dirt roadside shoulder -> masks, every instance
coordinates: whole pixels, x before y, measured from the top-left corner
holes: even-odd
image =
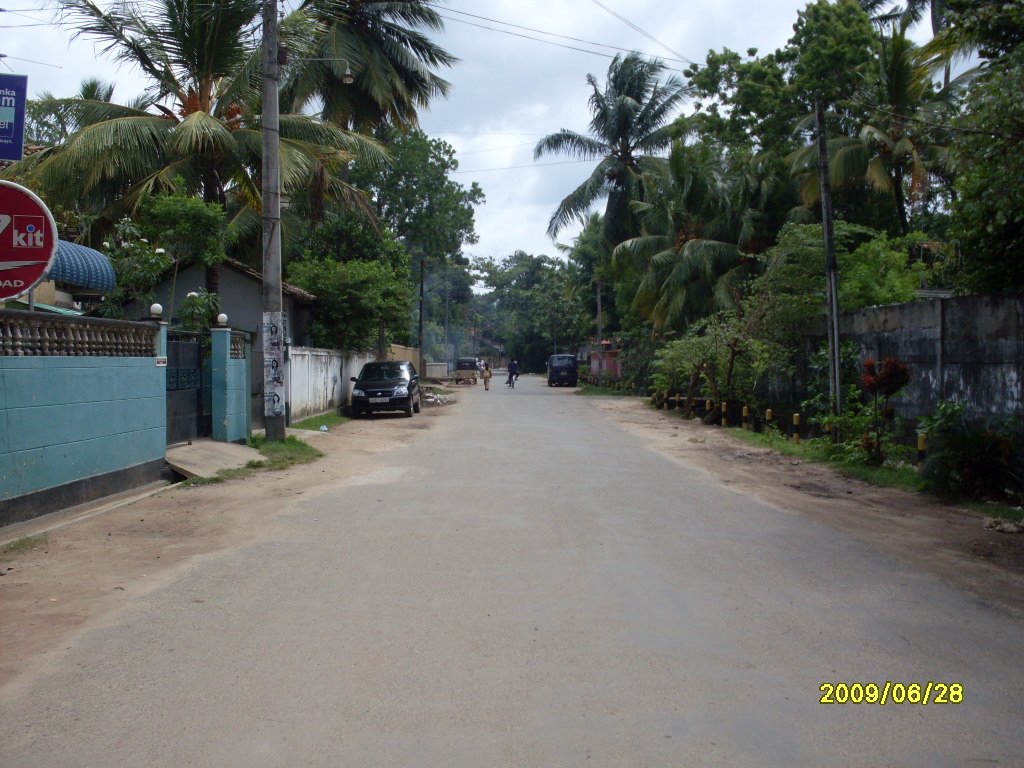
[[[304,495],[372,469],[379,455],[410,443],[444,417],[446,408],[426,408],[412,420],[395,415],[350,422],[334,432],[316,434],[309,442],[325,454],[320,460],[281,471],[258,472],[244,479],[191,487],[174,485],[147,497],[101,513],[80,518],[45,534],[45,543],[23,552],[0,555],[0,602],[0,691],[45,665],[49,657],[65,649],[77,633],[102,622],[132,599],[168,583],[195,558],[243,545],[273,531],[281,514]],[[45,520],[34,528],[45,529]]]
[[[598,408],[626,430],[641,437],[655,450],[677,463],[703,470],[733,489],[788,512],[794,512],[838,529],[881,550],[894,559],[933,574],[1000,609],[1024,618],[1024,536],[994,532],[983,527],[983,516],[923,495],[877,486],[846,477],[827,466],[807,462],[766,449],[748,445],[719,428],[707,426],[652,409],[640,398],[601,398],[594,401]]]

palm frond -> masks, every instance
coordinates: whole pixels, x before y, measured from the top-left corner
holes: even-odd
[[[556,133],[546,136],[538,142],[534,149],[534,160],[538,159],[546,154],[555,153],[562,153],[579,159],[588,160],[605,156],[611,151],[607,145],[596,139],[565,129]]]
[[[591,207],[595,202],[608,193],[611,185],[608,179],[608,167],[614,164],[614,160],[606,158],[599,164],[585,181],[562,200],[549,221],[547,232],[552,238],[564,227],[574,221],[585,222]]]

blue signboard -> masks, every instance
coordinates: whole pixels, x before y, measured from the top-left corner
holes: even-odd
[[[18,161],[23,158],[27,81],[27,76],[19,75],[0,74],[0,160]]]

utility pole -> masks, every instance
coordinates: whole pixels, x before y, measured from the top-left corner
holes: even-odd
[[[842,413],[841,363],[839,328],[838,284],[838,271],[835,250],[831,188],[829,177],[829,165],[823,101],[818,96],[815,100],[818,145],[819,153],[819,172],[823,230],[826,255],[826,268],[828,303],[828,330],[830,369],[830,400],[834,417]],[[838,439],[838,430],[833,430],[833,440]]]
[[[286,430],[284,364],[285,331],[283,314],[280,215],[280,160],[278,31],[277,0],[263,0],[262,14],[263,30],[262,54],[263,58],[262,176],[263,278],[262,342],[264,373],[264,413],[266,438],[271,441],[284,441]]]
[[[426,254],[421,247],[420,254],[419,295],[418,330],[418,341],[419,371],[421,376],[425,376],[425,358],[423,349],[424,341],[424,279]]]
[[[598,385],[604,387],[603,326],[602,303],[602,296],[603,288],[602,281],[599,277],[596,282],[597,288],[597,308],[598,358]]]

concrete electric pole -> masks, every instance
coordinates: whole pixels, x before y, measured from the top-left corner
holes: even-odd
[[[280,216],[280,162],[278,24],[276,0],[263,0],[263,99],[262,132],[263,142],[262,175],[263,275],[263,302],[262,333],[265,435],[269,441],[284,441],[286,427],[284,365],[285,328],[283,315]]]
[[[830,365],[830,397],[833,415],[838,416],[842,413],[842,394],[838,291],[838,272],[835,248],[833,214],[824,108],[823,100],[819,97],[815,99],[817,139],[819,154],[819,169],[820,191],[824,243],[826,252],[826,263],[829,355]],[[833,439],[838,439],[838,430],[833,430]]]

